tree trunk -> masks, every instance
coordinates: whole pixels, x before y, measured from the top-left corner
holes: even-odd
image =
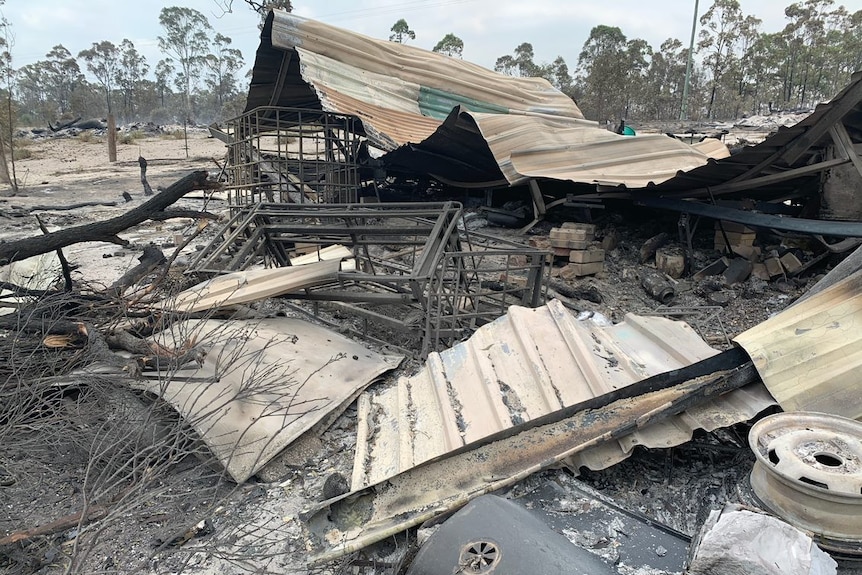
[[[165,209],[190,191],[220,189],[220,184],[206,180],[208,175],[206,171],[196,171],[182,178],[143,204],[120,216],[103,221],[64,229],[45,235],[0,244],[0,264],[6,264],[82,242],[91,241],[101,241],[124,244],[117,234],[149,219],[153,216],[158,217],[165,214]]]

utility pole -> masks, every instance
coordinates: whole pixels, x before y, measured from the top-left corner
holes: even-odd
[[[680,120],[688,120],[688,97],[689,91],[691,70],[693,62],[693,52],[696,32],[699,0],[695,0],[695,5],[690,43],[688,55],[685,75],[681,109]]]

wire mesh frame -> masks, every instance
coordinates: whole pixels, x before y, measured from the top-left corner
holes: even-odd
[[[357,201],[361,184],[359,170],[359,158],[361,125],[356,117],[328,113],[317,110],[274,107],[258,107],[227,122],[227,131],[230,136],[228,147],[228,168],[229,182],[227,188],[230,206],[242,206],[263,201],[282,203],[352,203]]]
[[[512,304],[535,308],[545,303],[550,266],[548,255],[531,248],[484,250],[480,248],[474,251],[445,252],[429,285],[429,312],[426,316],[426,330],[422,355],[450,346],[467,337],[478,327],[505,315]]]
[[[417,324],[405,322],[400,327],[403,333],[410,333],[421,342],[419,349],[411,350],[423,356],[468,337],[475,328],[505,314],[511,305],[536,307],[544,303],[549,265],[546,253],[498,238],[494,238],[495,249],[472,243],[472,234],[456,229],[462,220],[462,207],[456,202],[436,203],[326,205],[320,204],[258,204],[241,207],[222,232],[222,240],[210,242],[192,263],[192,270],[208,273],[242,270],[263,258],[274,266],[290,265],[291,253],[302,244],[313,252],[339,242],[354,251],[355,271],[338,273],[338,282],[313,287],[290,297],[315,301],[334,301],[367,319],[366,326],[382,320],[390,327],[421,310],[422,320]],[[376,311],[381,305],[398,307],[404,315],[384,318]]]

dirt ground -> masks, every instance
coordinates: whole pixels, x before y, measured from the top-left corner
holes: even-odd
[[[325,481],[337,474],[349,478],[355,445],[356,409],[351,406],[319,440],[298,451],[303,455],[264,480],[259,477],[239,486],[226,485],[215,473],[183,460],[161,483],[159,494],[148,500],[147,514],[129,512],[127,521],[111,521],[85,563],[84,573],[303,573],[305,548],[296,514],[323,498]],[[138,156],[148,159],[148,179],[153,188],[170,184],[194,169],[219,174],[226,147],[200,129],[189,133],[188,157],[183,140],[159,134],[119,145],[117,163],[107,163],[107,144],[98,137],[40,138],[26,144],[31,155],[16,164],[22,187],[16,196],[0,196],[0,237],[7,240],[40,233],[30,211],[34,206],[50,230],[114,217],[145,201],[139,177]],[[830,262],[800,278],[769,282],[754,278],[735,286],[723,286],[713,278],[697,282],[686,278],[677,283],[678,298],[664,306],[646,294],[637,280],[640,268],[639,249],[645,240],[660,232],[671,232],[671,243],[677,243],[675,216],[630,212],[601,214],[595,221],[599,237],[617,235],[616,246],[607,252],[605,273],[571,282],[579,288],[593,287],[602,302],[575,302],[619,322],[626,313],[658,314],[688,321],[707,342],[720,350],[729,347],[729,339],[787,306],[816,282]],[[691,536],[707,511],[737,498],[753,459],[745,443],[746,425],[696,437],[693,443],[671,450],[638,450],[630,459],[606,471],[585,473],[580,479],[626,506]],[[0,483],[0,536],[22,527],[42,524],[80,509],[87,450],[69,448],[64,457],[47,457],[44,447],[24,447],[11,452],[0,450],[0,479],[11,477],[11,484]],[[189,234],[195,222],[180,219],[144,224],[122,235],[131,243],[126,247],[101,243],[83,243],[67,250],[77,281],[106,286],[135,264],[143,246],[151,242],[170,252],[179,236]],[[65,573],[76,544],[76,528],[40,543],[37,564],[12,564],[20,573]],[[712,226],[695,237],[693,269],[699,269],[720,256],[712,247]],[[395,573],[392,564],[356,561],[330,567],[319,572]],[[225,211],[225,201],[185,198],[176,207]],[[208,523],[184,545],[165,546],[163,542],[202,520]],[[529,237],[545,237],[552,226],[577,214],[562,212],[536,227]],[[113,202],[117,205],[64,210],[57,209],[77,202]],[[488,226],[480,231],[515,239],[513,231]],[[783,238],[763,236],[760,241],[777,245]],[[808,255],[806,240],[799,239],[800,254]],[[133,196],[131,202],[123,202],[123,191]],[[542,474],[552,480],[561,470]],[[412,361],[402,372],[420,365]]]

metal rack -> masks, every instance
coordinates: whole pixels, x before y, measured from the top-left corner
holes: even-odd
[[[213,274],[241,271],[260,261],[269,267],[289,266],[293,258],[303,254],[322,254],[321,249],[340,244],[350,250],[353,260],[337,274],[337,281],[291,294],[289,298],[325,302],[363,317],[363,330],[367,332],[371,324],[393,330],[392,344],[403,348],[404,338],[415,338],[422,356],[467,337],[473,329],[504,314],[510,304],[532,307],[543,305],[548,266],[545,252],[497,239],[485,246],[471,242],[468,233],[457,228],[462,219],[462,206],[455,202],[431,203],[337,204],[294,204],[260,203],[239,207],[215,239],[200,252],[190,266],[196,273]]]

